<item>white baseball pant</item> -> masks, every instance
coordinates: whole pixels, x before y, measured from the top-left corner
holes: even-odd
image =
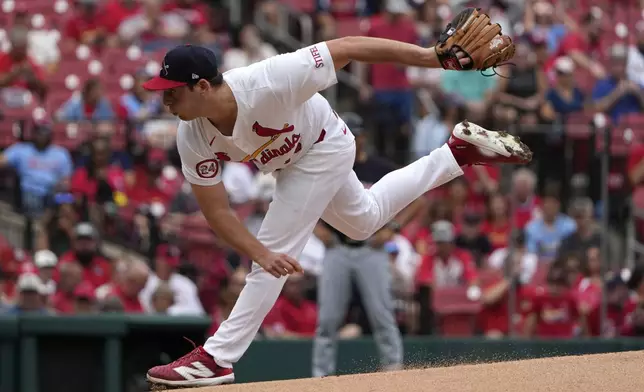
[[[274,196],[257,237],[269,250],[298,258],[320,218],[353,239],[365,241],[409,204],[429,190],[446,183],[463,173],[447,144],[405,167],[388,174],[368,189],[364,188],[352,169],[355,158],[355,144],[346,140],[353,135],[338,135],[313,146],[299,161],[275,173],[277,181]],[[287,277],[275,278],[254,263],[245,285],[228,319],[221,324],[218,330],[204,345],[205,350],[214,357],[219,366],[230,367],[240,359],[253,340],[265,317],[272,308],[280,293]]]

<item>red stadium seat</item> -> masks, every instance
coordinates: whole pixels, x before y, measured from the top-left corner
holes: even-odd
[[[593,150],[591,140],[593,133],[592,118],[593,114],[588,112],[579,112],[568,115],[564,127],[564,131],[566,135],[568,146],[573,151],[572,164],[572,171],[575,173],[582,173],[586,171],[590,164]]]
[[[476,325],[477,316],[481,308],[481,304],[477,301],[471,301],[467,296],[467,288],[461,287],[455,287],[453,288],[437,288],[433,290],[432,301],[433,299],[433,308],[438,322],[437,325],[440,331],[443,336],[469,336],[473,335]]]

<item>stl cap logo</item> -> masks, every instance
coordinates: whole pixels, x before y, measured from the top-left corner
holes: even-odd
[[[167,76],[169,72],[168,70],[170,66],[166,64],[165,65],[165,61],[162,66],[162,71],[165,77],[166,76]]]
[[[199,76],[193,73],[192,75],[192,79],[195,80],[195,79],[199,79]]]

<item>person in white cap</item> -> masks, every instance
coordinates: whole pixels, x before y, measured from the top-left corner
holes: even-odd
[[[18,292],[18,299],[16,304],[6,312],[9,314],[36,313],[47,313],[45,302],[46,289],[38,275],[31,273],[26,273],[19,276],[17,284]]]
[[[38,270],[38,274],[43,284],[48,295],[55,293],[56,289],[56,283],[53,278],[54,273],[58,260],[57,256],[51,250],[40,250],[34,253],[34,262]]]

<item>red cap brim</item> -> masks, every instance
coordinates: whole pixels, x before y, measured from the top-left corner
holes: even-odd
[[[178,87],[187,85],[187,83],[183,82],[174,81],[162,78],[157,76],[145,82],[142,86],[147,90],[155,91],[160,90],[164,90]]]

